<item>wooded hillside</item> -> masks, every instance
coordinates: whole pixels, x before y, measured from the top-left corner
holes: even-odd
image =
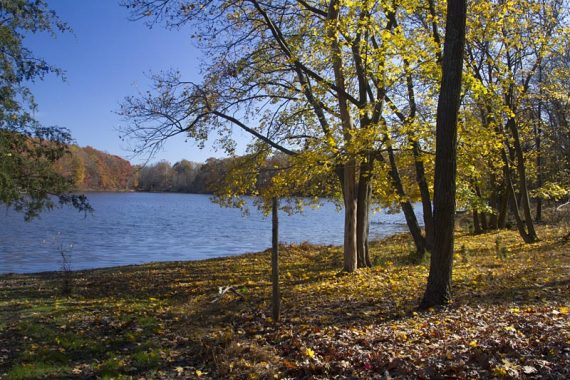
[[[55,164],[57,171],[63,175],[73,179],[76,189],[80,191],[121,191],[133,189],[136,184],[135,179],[135,168],[126,160],[118,156],[106,153],[93,148],[89,146],[83,147],[73,145],[68,148],[70,153],[66,155]]]

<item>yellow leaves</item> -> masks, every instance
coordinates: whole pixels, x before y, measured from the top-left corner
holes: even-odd
[[[570,194],[570,190],[563,187],[556,183],[548,182],[541,187],[541,188],[531,191],[531,197],[539,197],[546,200],[552,200],[557,201],[565,197]]]
[[[408,336],[405,332],[401,331],[397,331],[399,332],[396,332],[396,340],[401,341],[399,342],[404,342],[408,341]]]
[[[508,118],[515,118],[516,116],[516,115],[512,109],[507,105],[503,105],[502,109],[503,113],[505,113]]]
[[[331,149],[335,152],[338,150],[336,142],[334,138],[330,133],[327,137],[327,142]]]
[[[501,377],[506,377],[508,374],[507,369],[503,367],[495,367],[492,369],[492,373],[496,376]]]
[[[492,370],[493,374],[498,377],[504,377],[509,376],[518,377],[520,368],[520,366],[514,363],[507,359],[502,359],[502,365],[495,366]],[[535,370],[532,366],[522,370],[526,373],[534,373]]]
[[[478,342],[477,340],[473,340],[471,341],[470,341],[468,345],[470,346],[468,347],[474,348],[478,347]]]
[[[311,359],[314,359],[315,357],[315,351],[310,348],[307,347],[303,352],[303,354],[307,357]]]
[[[472,93],[475,99],[484,99],[489,93],[489,86],[482,83],[479,79],[475,78],[471,72],[469,72],[464,75],[464,84]]]

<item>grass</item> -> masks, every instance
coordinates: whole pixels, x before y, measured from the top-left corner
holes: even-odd
[[[454,376],[458,377],[529,376],[565,378],[570,360],[570,245],[563,237],[568,233],[568,227],[542,226],[539,231],[542,241],[527,246],[512,230],[474,236],[458,233],[454,277],[454,302],[448,307],[419,314],[416,309],[427,279],[428,263],[413,264],[409,259],[410,242],[406,236],[395,236],[372,245],[371,252],[375,267],[339,277],[342,260],[341,248],[332,246],[290,245],[281,248],[282,307],[283,321],[277,326],[272,323],[270,316],[270,252],[194,262],[164,263],[75,272],[72,297],[61,297],[58,292],[60,279],[56,273],[0,276],[0,379],[64,378],[280,378],[284,377],[327,378],[370,378],[375,376],[414,377]],[[218,287],[232,285],[240,295],[228,292],[218,299]],[[507,256],[496,257],[496,239],[506,248]]]
[[[6,377],[15,380],[23,380],[43,378],[60,378],[69,374],[69,368],[57,365],[40,362],[17,364],[7,373]]]

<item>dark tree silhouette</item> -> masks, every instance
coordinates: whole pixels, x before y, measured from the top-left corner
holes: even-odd
[[[426,308],[448,303],[451,297],[451,281],[453,257],[456,180],[457,135],[457,121],[460,102],[466,22],[466,0],[449,0],[447,6],[446,32],[445,37],[442,67],[443,72],[437,112],[436,137],[436,150],[434,200],[434,239],[430,265],[430,270],[427,287],[420,308]]]

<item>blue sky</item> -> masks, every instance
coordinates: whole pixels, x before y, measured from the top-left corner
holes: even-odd
[[[73,33],[60,34],[55,39],[46,34],[28,36],[25,43],[36,55],[45,59],[51,64],[66,71],[66,82],[54,76],[30,85],[39,107],[36,118],[45,125],[56,125],[69,128],[76,142],[81,146],[89,145],[101,150],[124,157],[137,164],[141,159],[133,158],[127,144],[120,140],[116,127],[126,122],[113,112],[118,110],[120,101],[127,95],[135,95],[138,91],[147,89],[147,73],[171,69],[179,69],[187,80],[199,81],[200,54],[190,38],[191,31],[187,29],[170,31],[158,25],[150,29],[141,21],[135,22],[128,20],[128,10],[118,5],[118,0],[48,0],[49,6],[73,29]],[[202,151],[192,142],[184,142],[184,136],[178,136],[166,144],[163,150],[156,155],[152,161],[164,159],[173,163],[183,158],[200,162],[209,157],[220,157],[224,153],[215,151],[209,145]]]

